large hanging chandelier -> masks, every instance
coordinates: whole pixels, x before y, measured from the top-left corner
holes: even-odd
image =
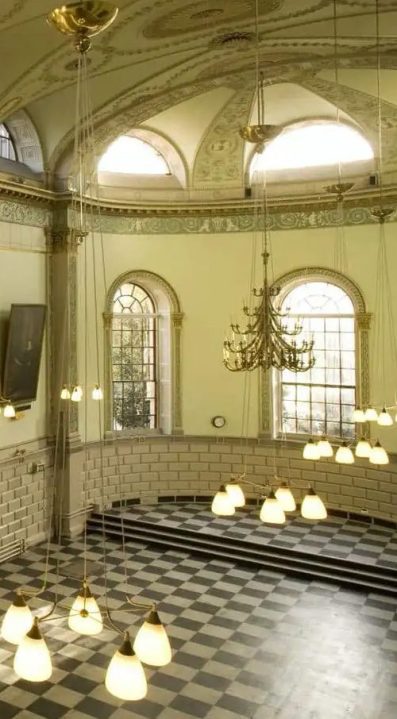
[[[252,310],[246,304],[243,308],[244,315],[249,319],[245,328],[241,328],[239,324],[231,323],[232,338],[224,340],[223,349],[223,361],[227,369],[231,371],[250,371],[260,368],[266,370],[273,367],[279,370],[289,370],[295,372],[306,372],[314,366],[313,341],[303,339],[299,345],[295,339],[302,331],[302,323],[298,320],[292,322],[287,313],[283,312],[280,305],[275,305],[274,301],[280,292],[280,287],[270,286],[268,278],[268,266],[270,254],[268,250],[267,233],[265,228],[265,249],[263,253],[264,275],[264,282],[262,288],[252,290],[253,296],[261,299]]]
[[[156,607],[152,602],[128,597],[119,611],[124,614],[130,612],[146,617],[133,642],[129,633],[114,620],[115,611],[111,610],[107,592],[106,569],[106,539],[104,527],[102,538],[105,590],[104,596],[96,599],[90,591],[87,574],[87,554],[85,548],[80,590],[73,600],[64,599],[55,588],[55,600],[47,604],[51,545],[53,533],[53,518],[57,510],[62,513],[56,502],[64,496],[64,487],[67,444],[62,423],[57,422],[53,479],[49,493],[50,498],[48,516],[47,559],[42,589],[38,590],[20,588],[2,620],[1,633],[3,639],[17,646],[14,662],[14,670],[19,677],[30,682],[48,681],[52,673],[52,662],[43,631],[48,622],[67,618],[69,629],[83,636],[96,636],[106,627],[121,635],[121,645],[112,657],[104,678],[106,687],[112,695],[122,700],[140,700],[147,694],[147,685],[143,664],[158,667],[168,664],[172,657],[170,644]],[[86,55],[91,45],[91,38],[109,26],[117,15],[118,9],[109,3],[98,1],[92,2],[75,2],[56,9],[48,16],[48,21],[64,34],[71,36],[78,54],[78,70],[74,159],[73,208],[74,235],[81,240],[86,239],[91,229],[85,192],[92,176],[94,153],[93,125],[87,87],[87,64]],[[60,413],[69,418],[71,402],[81,402],[84,391],[80,385],[67,382],[60,389]],[[102,400],[103,394],[100,385],[95,384],[92,394],[93,400]],[[57,551],[61,552],[61,523],[58,517],[58,538]],[[32,610],[28,604],[40,599],[46,603]],[[100,432],[101,428],[101,402],[97,402]],[[126,567],[125,538],[123,532],[122,541],[124,561]],[[97,356],[97,371],[99,372],[98,338],[96,334]],[[59,561],[57,557],[56,586],[59,580]],[[93,248],[93,272],[95,272],[95,253]],[[102,496],[104,496],[104,479],[102,470]],[[85,529],[83,546],[87,546]],[[97,313],[94,320],[97,333]],[[87,267],[87,252],[84,259]]]

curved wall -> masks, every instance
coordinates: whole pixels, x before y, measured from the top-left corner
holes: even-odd
[[[249,479],[259,483],[272,482],[275,475],[291,480],[297,500],[301,499],[310,482],[329,508],[397,521],[397,462],[393,462],[383,470],[370,466],[366,460],[356,462],[354,466],[340,466],[331,459],[313,463],[302,459],[302,449],[296,445],[286,447],[277,442],[269,442],[222,437],[185,437],[161,437],[126,439],[106,443],[104,447],[94,444],[88,445],[85,451],[85,466],[87,474],[87,499],[90,504],[108,507],[114,502],[139,499],[143,503],[154,503],[167,497],[171,500],[179,497],[196,498],[212,496],[222,483],[229,480],[231,474],[245,471]],[[260,497],[260,491],[247,493],[248,497]]]

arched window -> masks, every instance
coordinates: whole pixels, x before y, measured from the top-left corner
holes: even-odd
[[[250,168],[251,177],[254,172],[262,170],[270,171],[291,170],[305,168],[315,168],[371,160],[374,156],[371,146],[359,131],[349,125],[328,121],[319,121],[291,126],[287,128],[272,141],[268,143],[262,153],[254,155]]]
[[[168,283],[158,275],[144,270],[135,270],[127,273],[116,279],[109,289],[106,310],[104,315],[107,348],[106,357],[106,371],[105,420],[107,432],[182,434],[180,376],[180,356],[182,316],[177,296]]]
[[[98,164],[98,170],[101,172],[144,175],[166,175],[170,174],[169,166],[164,158],[152,145],[137,137],[126,135],[122,135],[113,141],[102,156]]]
[[[346,291],[339,286],[327,281],[301,281],[290,289],[286,288],[281,308],[294,318],[301,318],[304,332],[298,337],[313,338],[314,344],[315,366],[307,372],[296,373],[285,370],[280,373],[279,391],[280,389],[280,432],[287,434],[326,434],[331,437],[353,438],[355,427],[352,421],[352,415],[356,402],[356,321],[354,305]]]
[[[156,312],[154,302],[146,291],[137,284],[129,282],[120,286],[114,295],[113,302],[112,343],[112,384],[113,406],[113,429],[120,430],[139,428],[152,429],[157,426],[157,399],[156,384],[157,378],[156,355]]]
[[[4,124],[0,123],[0,157],[9,160],[15,161],[17,158],[14,144],[10,134],[7,128]]]

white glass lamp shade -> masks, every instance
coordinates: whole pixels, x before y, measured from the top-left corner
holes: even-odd
[[[310,487],[302,502],[301,507],[301,516],[307,519],[316,520],[325,519],[327,516],[327,512],[324,504],[320,497],[316,494],[314,490]]]
[[[50,654],[47,646],[40,632],[37,618],[30,630],[21,641],[16,651],[14,662],[14,670],[19,677],[28,681],[35,682],[42,682],[48,680],[52,674],[52,664]]]
[[[74,402],[79,402],[82,400],[83,392],[81,387],[76,385],[73,389],[71,396],[71,400]]]
[[[243,507],[245,504],[245,497],[242,489],[240,485],[236,482],[233,481],[225,485],[226,491],[234,507]]]
[[[370,443],[365,437],[361,437],[361,438],[357,444],[355,449],[355,453],[356,457],[363,458],[369,458],[370,454],[372,448]]]
[[[378,419],[378,415],[377,411],[373,408],[372,407],[368,407],[365,412],[365,421],[371,422],[373,421],[377,421]]]
[[[1,630],[1,635],[3,639],[13,644],[18,645],[22,640],[31,628],[33,623],[33,616],[30,609],[21,595],[17,594],[13,602],[9,607],[3,619]]]
[[[70,391],[66,385],[63,385],[60,395],[60,398],[63,400],[69,400],[71,397]]]
[[[232,516],[235,512],[235,507],[231,500],[230,496],[226,490],[224,485],[222,485],[217,493],[216,493],[212,502],[211,509],[214,514],[218,516]]]
[[[296,503],[292,492],[290,488],[286,483],[282,483],[278,488],[275,493],[275,495],[281,506],[284,512],[293,512],[296,508]]]
[[[358,407],[354,409],[352,417],[352,421],[356,423],[363,423],[366,421],[365,416],[365,412],[360,408]]]
[[[103,392],[100,386],[96,384],[92,391],[92,399],[98,401],[102,400],[103,398]]]
[[[329,441],[324,435],[318,442],[317,444],[320,454],[321,457],[332,457],[334,452],[332,446]]]
[[[103,626],[103,622],[100,610],[94,597],[93,597],[87,584],[84,582],[79,594],[73,603],[69,615],[68,622],[69,628],[79,634],[92,636],[98,634],[102,631]]]
[[[387,453],[385,449],[381,445],[378,440],[375,445],[372,447],[369,458],[369,463],[379,465],[384,465],[389,463],[389,458]]]
[[[378,417],[377,421],[378,425],[383,426],[389,426],[393,425],[393,419],[389,412],[387,411],[385,407],[384,407],[379,414]]]
[[[286,520],[285,513],[283,508],[280,502],[277,498],[272,489],[269,494],[265,499],[262,506],[260,513],[260,520],[265,523],[274,524],[284,524]]]
[[[125,639],[121,647],[113,656],[108,667],[105,680],[105,685],[110,694],[124,701],[137,701],[143,699],[147,693],[147,683],[145,673],[139,658],[134,653],[128,633],[126,633]]]
[[[320,456],[320,451],[317,444],[312,440],[314,439],[309,439],[305,445],[303,451],[303,458],[309,460],[316,460],[320,459],[321,455]]]
[[[352,451],[345,441],[341,445],[338,449],[335,456],[335,462],[343,464],[350,464],[354,463],[354,455]]]
[[[156,610],[152,610],[147,618],[137,633],[134,643],[134,650],[139,660],[146,664],[153,666],[164,666],[170,663],[172,658],[172,653],[170,643],[165,629]]]
[[[15,409],[12,404],[9,403],[5,405],[4,410],[4,417],[7,418],[15,418],[16,414]]]

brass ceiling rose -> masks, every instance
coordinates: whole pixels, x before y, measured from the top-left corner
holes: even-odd
[[[256,144],[261,144],[266,143],[274,139],[278,135],[280,134],[282,127],[270,124],[258,124],[256,125],[248,125],[240,128],[239,133],[243,140]]]
[[[82,36],[88,38],[95,36],[111,25],[115,19],[118,13],[118,8],[109,2],[98,0],[86,0],[88,1],[73,2],[55,9],[47,16],[48,22],[56,27],[60,33],[74,37]]]

